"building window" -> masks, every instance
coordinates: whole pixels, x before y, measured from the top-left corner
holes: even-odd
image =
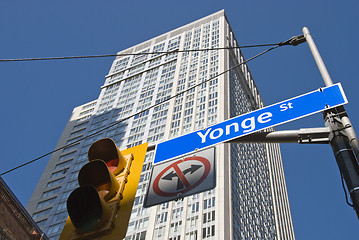
[[[49,182],[47,185],[47,187],[49,187],[62,183],[64,181],[65,177]]]
[[[187,223],[187,229],[196,228],[197,226],[198,220],[198,216],[193,216],[195,217],[187,218],[187,220],[186,225]]]
[[[47,233],[49,235],[55,233],[56,233],[62,230],[63,223],[61,223],[53,225],[48,228]]]
[[[67,201],[68,196],[71,194],[72,190],[68,191],[64,193],[63,194],[61,198],[61,200],[65,200],[66,199]]]
[[[187,233],[186,234],[186,238],[184,239],[189,240],[197,240],[197,230]]]
[[[171,223],[170,228],[170,235],[175,235],[179,234],[182,224],[182,221],[178,221],[180,222]]]
[[[143,203],[144,197],[144,195],[140,195],[142,196],[135,197],[134,202],[134,206],[136,206]]]
[[[156,224],[158,224],[163,223],[167,221],[167,212],[163,212],[165,213],[158,214],[157,217]]]
[[[68,173],[66,172],[70,169],[68,168],[61,170],[54,173],[53,172],[50,178],[54,178],[62,175],[66,173]]]
[[[65,201],[60,203],[59,204],[57,207],[56,211],[60,211],[66,209],[67,205],[66,203],[68,202]]]
[[[63,212],[55,214],[53,220],[53,222],[65,221],[67,219],[68,215],[67,211],[63,211]]]
[[[189,206],[191,210],[192,213],[195,213],[199,211],[199,202],[195,202],[197,203],[190,204]]]
[[[172,221],[174,220],[178,220],[182,218],[183,207],[179,208],[172,210]]]
[[[59,191],[61,187],[57,187],[57,188],[47,191],[42,194],[42,198],[44,198],[51,195],[56,193],[59,192]]]
[[[142,231],[144,232],[134,234],[132,240],[145,240],[146,236],[146,231]]]
[[[56,197],[49,199],[38,203],[37,208],[40,208],[47,205],[51,204],[55,201]]]
[[[86,127],[87,125],[87,123],[81,123],[73,127],[72,132],[73,130],[73,132]]]
[[[72,159],[65,162],[60,163],[55,166],[55,169],[59,169],[70,164],[72,160]]]
[[[78,181],[76,180],[74,180],[70,182],[66,184],[65,190],[66,189],[73,189],[78,186]]]
[[[162,239],[164,235],[165,229],[167,227],[163,226],[160,226],[154,229],[154,236],[153,234],[154,239]]]
[[[47,220],[48,219],[43,219],[45,220],[42,220],[38,222],[36,222],[38,226],[42,228],[45,224]]]
[[[34,213],[32,217],[34,218],[32,219],[35,219],[45,215],[49,214],[52,208],[50,208]]]
[[[79,116],[82,116],[90,113],[95,109],[91,108],[93,109],[90,109],[86,111],[80,113]]]
[[[205,223],[210,222],[215,220],[215,211],[210,211],[212,212],[204,213],[203,216],[203,223]]]
[[[138,220],[134,221],[133,224],[130,225],[134,225],[132,227],[133,230],[143,229],[147,229],[149,218],[148,217]]]
[[[76,150],[79,144],[77,144],[66,148],[64,148],[63,153],[67,153],[67,152]]]
[[[61,156],[60,157],[58,161],[61,161],[65,159],[68,159],[74,156],[76,152],[77,151],[75,151]]]
[[[202,229],[202,237],[203,239],[208,238],[215,235],[215,225],[211,225],[213,226],[206,227]]]
[[[90,108],[96,105],[96,102],[95,102],[88,104],[82,107],[82,110],[85,110]]]
[[[181,239],[180,236],[177,236],[169,238],[169,240],[180,240]]]
[[[215,197],[213,197],[209,199],[205,199],[204,202],[204,209],[210,208],[215,206]]]

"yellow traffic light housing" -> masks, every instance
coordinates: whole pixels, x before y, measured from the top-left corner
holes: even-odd
[[[61,240],[74,239],[121,239],[125,237],[140,176],[147,149],[147,143],[139,145],[120,152],[115,143],[110,139],[106,138],[98,141],[92,144],[88,151],[89,162],[81,168],[78,178],[80,187],[74,190],[70,195],[67,202],[69,217],[67,221],[60,237]]]

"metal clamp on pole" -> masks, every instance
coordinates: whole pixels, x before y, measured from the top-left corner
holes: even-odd
[[[329,143],[329,139],[330,129],[326,127],[320,128],[308,128],[297,130],[271,131],[273,132],[259,132],[250,134],[246,136],[237,138],[229,141],[229,143],[244,143],[248,142],[257,143],[290,143],[313,144],[325,144]]]
[[[296,46],[302,43],[306,42],[306,39],[304,35],[300,35],[298,36],[294,36],[290,39],[286,41],[282,42],[278,44],[279,46],[288,45]]]
[[[300,129],[299,134],[299,143],[304,144],[328,144],[329,142],[329,136],[331,132],[330,129],[331,128],[325,127],[321,128],[312,128]]]

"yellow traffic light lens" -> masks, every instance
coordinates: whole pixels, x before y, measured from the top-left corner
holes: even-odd
[[[82,186],[90,185],[94,186],[101,196],[107,201],[114,197],[118,193],[119,189],[119,184],[115,177],[109,170],[105,162],[101,160],[93,160],[82,167],[79,173],[78,177],[79,185]]]

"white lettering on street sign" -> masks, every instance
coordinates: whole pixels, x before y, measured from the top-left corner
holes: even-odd
[[[193,132],[158,144],[156,148],[154,163],[158,163],[193,151],[197,149],[201,149],[223,142],[243,136],[271,127],[291,121],[328,109],[348,103],[340,83],[327,87],[278,103],[233,118],[209,127],[206,129]]]

